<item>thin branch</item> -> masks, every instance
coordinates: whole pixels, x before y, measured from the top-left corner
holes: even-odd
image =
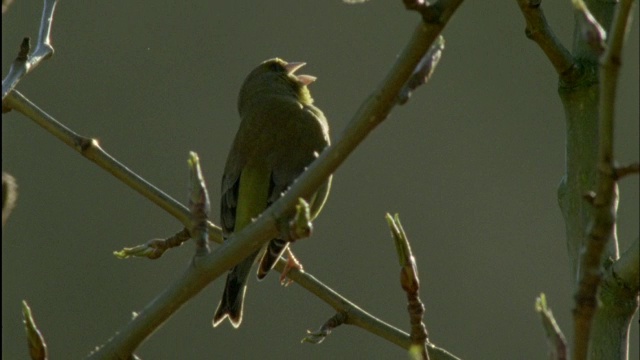
[[[126,247],[119,251],[114,251],[114,255],[120,259],[124,259],[132,257],[145,257],[149,259],[158,259],[163,255],[166,250],[180,246],[193,237],[195,239],[197,251],[202,255],[210,252],[208,241],[208,218],[210,210],[210,206],[209,197],[199,163],[199,159],[196,153],[191,152],[189,160],[190,178],[189,207],[192,215],[191,218],[192,223],[175,234],[165,239],[153,239],[148,241],[144,244],[131,247]]]
[[[3,105],[6,97],[15,87],[23,77],[37,67],[42,61],[51,57],[54,52],[50,38],[54,12],[57,2],[56,0],[44,0],[44,5],[38,38],[35,49],[30,56],[25,56],[24,52],[25,48],[25,42],[28,42],[28,37],[23,40],[20,53],[12,65],[7,75],[2,83],[2,95]]]
[[[192,238],[188,228],[184,228],[172,236],[165,239],[152,239],[143,244],[130,247],[126,247],[121,250],[112,252],[118,259],[126,259],[132,257],[143,257],[154,260],[159,258],[169,249],[180,246]]]
[[[16,90],[10,93],[5,100],[5,104],[25,115],[63,142],[77,151],[83,156],[96,164],[176,218],[186,227],[189,227],[191,215],[189,209],[162,191],[122,164],[101,148],[97,140],[79,135],[59,122],[39,108]],[[220,228],[209,222],[209,235],[210,239],[219,243],[222,242],[222,233]]]
[[[624,177],[640,173],[640,163],[636,162],[636,163],[629,164],[624,166],[619,166],[615,167],[614,171],[614,175],[616,180],[619,180]]]
[[[400,280],[401,286],[406,293],[408,305],[407,307],[410,321],[412,346],[409,352],[410,358],[415,359],[429,360],[429,356],[427,352],[428,334],[426,327],[423,321],[425,310],[424,304],[420,298],[419,290],[420,288],[420,282],[418,274],[417,264],[413,255],[408,238],[401,224],[398,213],[393,217],[387,213],[385,217],[392,234],[401,269],[400,274]]]
[[[22,300],[22,306],[23,320],[25,327],[30,357],[33,360],[46,360],[48,356],[47,346],[43,336],[36,324],[29,306],[26,301]]]
[[[602,278],[602,255],[608,242],[616,240],[615,228],[617,207],[617,186],[615,176],[613,149],[614,112],[622,49],[630,16],[630,12],[633,1],[625,0],[618,4],[610,33],[608,47],[601,60],[600,81],[599,127],[598,131],[599,141],[596,183],[597,190],[593,202],[594,209],[585,252],[581,258],[578,288],[575,295],[574,320],[574,359],[586,359],[589,351],[596,351],[597,345],[590,344],[590,335],[592,320],[597,308],[597,294]]]
[[[541,6],[542,0],[517,0],[518,4],[525,19],[526,23],[525,33],[527,37],[535,42],[543,51],[555,69],[558,75],[564,78],[574,78],[578,69],[572,56],[566,47],[564,47],[549,25],[543,12]]]
[[[361,328],[371,333],[387,340],[405,349],[410,350],[412,343],[411,337],[406,333],[378,319],[339,294],[324,284],[308,273],[304,273],[294,269],[290,272],[289,277],[297,283],[329,305],[334,308],[337,312],[326,324],[330,322],[330,327],[333,328],[343,323],[353,325]],[[431,360],[453,360],[458,358],[445,350],[430,343],[427,346],[429,356]],[[322,338],[323,327],[319,330],[310,334],[311,339],[319,340],[312,335],[320,335]],[[275,268],[281,271],[284,267],[284,262],[280,261]]]
[[[411,340],[408,334],[390,325],[370,314],[317,279],[312,275],[295,269],[290,272],[289,276],[295,283],[300,285],[330,306],[335,309],[337,313],[341,314],[342,319],[339,323],[345,323],[359,327],[391,342],[403,348],[408,349],[411,345]],[[276,267],[280,272],[284,266],[284,262],[279,262]]]
[[[546,334],[550,355],[550,359],[555,360],[566,360],[568,354],[566,341],[564,336],[554,317],[550,307],[548,307],[545,294],[543,293],[536,299],[535,306],[536,311],[540,314],[542,323]]]
[[[345,312],[338,312],[324,323],[319,330],[315,331],[307,330],[307,335],[301,341],[301,343],[321,344],[331,333],[334,329],[344,324],[347,318]]]
[[[210,253],[210,249],[208,243],[208,227],[207,225],[210,212],[210,201],[208,192],[206,188],[206,184],[201,169],[198,155],[194,152],[190,152],[188,163],[190,172],[189,191],[189,206],[191,214],[191,223],[189,227],[189,231],[196,244],[196,255],[201,256]]]

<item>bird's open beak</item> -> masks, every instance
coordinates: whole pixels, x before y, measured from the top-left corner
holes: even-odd
[[[290,62],[285,65],[284,66],[288,74],[294,74],[297,70],[306,65],[306,63],[304,62]]]
[[[301,84],[305,86],[310,84],[316,80],[317,78],[313,76],[309,75],[295,75],[295,71],[296,71],[307,64],[304,62],[291,62],[289,63],[288,63],[284,66],[288,74],[293,75],[294,75]]]

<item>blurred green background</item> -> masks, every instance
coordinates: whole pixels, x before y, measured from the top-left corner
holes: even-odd
[[[409,330],[405,299],[398,282],[399,271],[384,212],[399,212],[418,262],[431,341],[465,359],[544,359],[547,353],[543,330],[533,305],[536,295],[545,292],[561,327],[570,339],[572,296],[562,217],[556,203],[556,191],[564,166],[564,118],[556,89],[557,77],[539,48],[524,36],[524,21],[515,2],[466,2],[444,31],[446,48],[432,81],[377,129],[335,174],[332,193],[311,237],[293,247],[306,270],[360,306],[395,326]],[[188,151],[199,152],[212,198],[214,220],[218,217],[219,183],[227,152],[239,123],[235,97],[244,78],[257,63],[275,56],[309,63],[302,72],[319,77],[311,89],[317,105],[327,114],[335,139],[358,107],[384,76],[418,22],[418,15],[405,11],[400,1],[374,1],[354,7],[337,1],[290,1],[263,2],[63,1],[57,7],[53,31],[54,56],[20,83],[18,90],[75,132],[97,138],[105,149],[137,173],[182,202],[186,202]],[[177,221],[16,112],[2,116],[2,168],[16,176],[20,187],[19,203],[2,234],[2,359],[22,359],[28,356],[20,313],[20,300],[27,299],[48,342],[52,359],[78,359],[102,343],[183,272],[195,251],[191,241],[157,260],[116,260],[111,251],[175,233],[182,227]],[[136,351],[144,359],[278,358],[285,359],[369,358],[376,359],[404,359],[403,350],[355,327],[341,326],[321,345],[300,344],[300,339],[334,314],[331,308],[297,286],[279,287],[276,274],[262,282],[250,280],[244,322],[238,331],[226,326],[213,329],[210,322],[222,291],[223,279],[214,282],[176,314]],[[623,58],[617,117],[616,157],[622,164],[638,160],[638,7]],[[5,75],[23,36],[37,37],[42,1],[17,0],[2,18],[2,70]],[[638,175],[622,180],[618,230],[622,249],[638,236]],[[564,44],[571,44],[573,17],[569,1],[547,2],[543,5],[549,20]],[[638,358],[638,316],[632,322],[631,358]]]

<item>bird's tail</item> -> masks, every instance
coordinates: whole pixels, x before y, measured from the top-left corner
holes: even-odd
[[[258,253],[256,253],[244,260],[230,271],[227,277],[223,295],[215,313],[213,320],[213,327],[218,326],[227,317],[234,328],[238,328],[242,322],[244,298],[246,290],[246,282],[254,260]]]
[[[279,239],[274,239],[269,242],[269,244],[260,261],[257,276],[258,280],[262,280],[267,274],[275,265],[275,264],[287,248],[289,244],[289,242]]]

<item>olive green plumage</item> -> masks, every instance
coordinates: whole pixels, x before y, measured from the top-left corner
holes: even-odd
[[[265,61],[253,70],[244,81],[238,99],[238,106],[241,122],[226,163],[221,185],[221,225],[226,238],[233,232],[241,230],[281,196],[294,181],[330,142],[327,122],[321,110],[315,107],[307,86],[316,79],[311,76],[293,74],[305,63],[288,63],[278,58]],[[236,329],[242,321],[244,297],[247,279],[254,261],[260,252],[256,252],[232,269],[227,277],[223,296],[214,316],[213,325],[217,326],[227,317]],[[289,244],[281,239],[272,239],[259,262],[258,278],[262,279],[272,267]],[[330,177],[314,196],[306,200],[310,202],[312,219],[319,213],[327,197],[331,181]]]

